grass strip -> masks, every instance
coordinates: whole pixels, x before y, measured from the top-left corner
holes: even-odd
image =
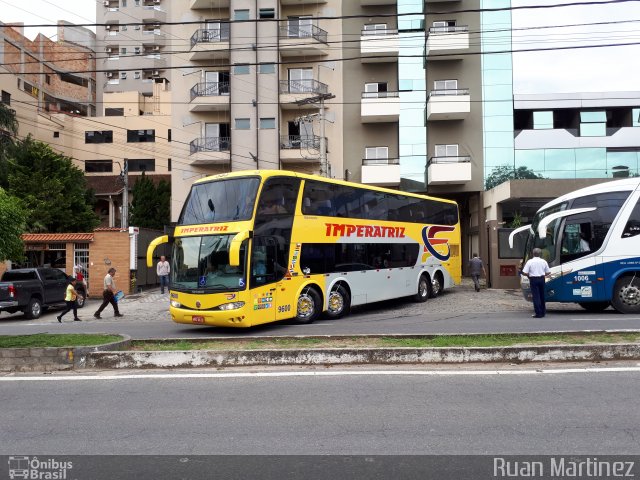
[[[555,334],[533,335],[526,334],[470,335],[446,335],[433,337],[415,338],[381,337],[376,338],[358,337],[336,338],[312,338],[242,339],[235,338],[205,341],[150,342],[133,341],[131,350],[146,351],[200,350],[252,350],[275,349],[313,349],[336,348],[402,348],[457,347],[494,347],[556,345],[608,344],[625,343],[640,343],[640,333],[621,333],[573,334]]]
[[[118,335],[82,334],[50,334],[40,333],[42,334],[10,336],[0,336],[0,348],[25,348],[64,347],[87,346],[92,346],[105,344],[122,340],[122,337]]]

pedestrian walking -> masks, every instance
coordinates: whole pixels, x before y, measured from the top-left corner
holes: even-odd
[[[103,301],[101,305],[98,310],[94,313],[94,317],[98,319],[101,318],[100,314],[108,304],[111,304],[114,310],[114,317],[122,317],[123,315],[119,312],[118,305],[115,299],[116,290],[116,286],[114,278],[116,272],[116,268],[110,268],[107,274],[104,279],[103,286],[104,286],[103,295]]]
[[[472,259],[470,259],[469,264],[469,268],[470,274],[472,278],[476,292],[480,292],[480,285],[479,280],[482,274],[486,277],[486,272],[482,261],[477,254],[478,253],[473,253]]]
[[[170,264],[166,260],[165,256],[161,256],[159,261],[157,265],[157,274],[160,280],[161,294],[165,294],[164,293],[165,286],[169,290],[169,282]]]
[[[62,324],[62,317],[72,310],[74,317],[74,321],[82,321],[77,315],[77,304],[76,302],[79,295],[75,288],[77,283],[77,279],[73,277],[70,277],[68,286],[67,286],[65,294],[65,299],[66,307],[62,312],[57,318],[58,322]]]
[[[545,278],[550,275],[550,270],[547,261],[541,258],[542,249],[538,248],[533,248],[533,257],[527,261],[521,274],[529,278],[533,304],[535,313],[531,316],[537,318],[541,318],[546,315],[545,294],[544,290],[545,284]]]

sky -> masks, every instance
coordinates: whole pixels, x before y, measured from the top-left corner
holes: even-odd
[[[615,91],[639,91],[640,62],[636,60],[640,57],[640,0],[627,3],[518,10],[514,10],[512,19],[514,28],[513,49],[552,48],[573,45],[595,45],[635,42],[639,45],[520,53],[514,54],[514,90],[515,94]],[[102,4],[101,0],[0,0],[0,20],[6,23],[15,21],[27,24],[54,24],[58,19],[78,23],[94,23],[96,4]],[[568,3],[570,0],[512,0],[513,6]],[[621,22],[607,25],[539,29],[539,27],[598,22]],[[39,30],[49,37],[56,34],[55,28],[26,29],[26,35],[33,39]]]

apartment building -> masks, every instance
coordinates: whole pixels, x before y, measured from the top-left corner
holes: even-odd
[[[167,75],[166,67],[169,63],[169,54],[164,53],[174,50],[178,51],[185,50],[185,41],[169,33],[170,29],[160,25],[168,20],[167,7],[169,0],[102,0],[96,2],[96,35],[98,46],[96,50],[96,64],[99,71],[96,79],[98,83],[98,111],[101,116],[104,112],[103,99],[105,93],[117,92],[136,91],[146,95],[152,95],[155,82],[163,82]]]
[[[30,98],[24,101],[34,109],[50,112],[63,112],[80,116],[95,116],[96,89],[95,80],[95,60],[93,53],[95,46],[95,34],[88,29],[60,21],[57,28],[57,41],[53,41],[40,33],[33,41],[24,36],[23,28],[18,26],[7,27],[0,23],[0,63],[8,74],[15,75],[16,89],[26,93]],[[3,92],[3,102],[7,103],[5,97]]]

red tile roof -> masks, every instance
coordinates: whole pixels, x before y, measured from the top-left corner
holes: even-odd
[[[93,241],[94,237],[94,233],[49,233],[45,234],[24,234],[20,236],[24,242],[68,242],[70,241],[87,242]]]

